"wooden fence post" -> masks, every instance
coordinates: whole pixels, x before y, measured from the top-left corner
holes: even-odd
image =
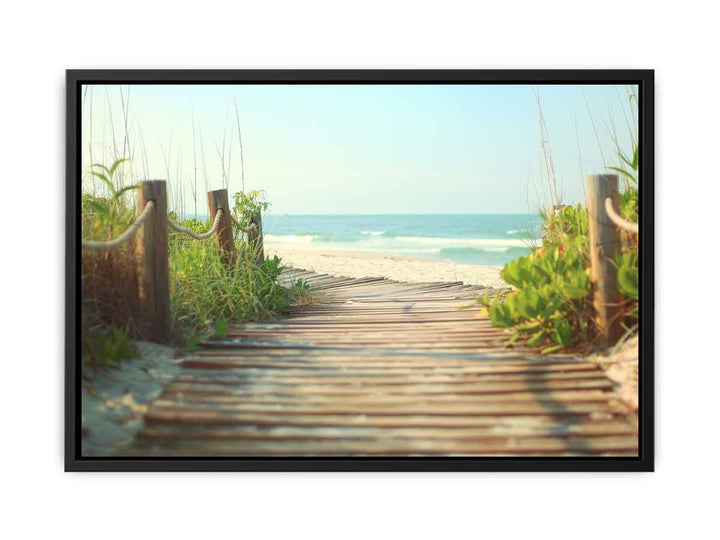
[[[262,228],[262,218],[261,211],[259,211],[252,217],[251,223],[255,225],[255,228],[251,229],[248,235],[248,241],[251,247],[256,250],[256,262],[260,265],[264,260],[263,233]]]
[[[596,315],[596,323],[602,340],[606,347],[615,343],[622,336],[622,327],[619,319],[620,295],[617,284],[617,270],[613,262],[621,241],[620,233],[617,227],[610,219],[605,210],[605,200],[609,197],[613,202],[614,207],[618,208],[618,177],[615,173],[608,175],[589,175],[586,180],[590,251],[592,279],[594,287],[594,307]]]
[[[136,253],[138,269],[139,320],[143,334],[148,340],[169,344],[172,336],[169,285],[168,234],[166,182],[162,180],[140,181],[137,193],[137,212],[141,213],[148,201],[153,201],[155,206],[137,233],[136,242]]]
[[[235,249],[233,237],[231,210],[229,203],[228,189],[220,189],[208,192],[208,203],[211,222],[213,224],[217,213],[219,209],[223,209],[218,228],[215,233],[215,240],[219,249],[221,250],[223,262],[229,266],[233,264],[235,260]]]

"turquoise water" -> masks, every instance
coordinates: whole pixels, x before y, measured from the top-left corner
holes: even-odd
[[[298,246],[307,246],[332,251],[383,253],[402,256],[447,260],[459,263],[490,265],[501,265],[530,252],[528,247],[534,239],[539,237],[540,217],[535,215],[275,215],[269,214],[263,217],[263,226],[266,242]]]

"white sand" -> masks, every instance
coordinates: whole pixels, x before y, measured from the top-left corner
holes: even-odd
[[[283,259],[284,265],[336,276],[357,278],[364,277],[384,277],[399,281],[414,282],[461,281],[467,284],[500,287],[506,286],[499,276],[502,266],[487,266],[455,263],[450,261],[409,258],[377,253],[354,253],[325,251],[312,246],[277,244],[265,243],[265,253],[271,257],[276,254]]]

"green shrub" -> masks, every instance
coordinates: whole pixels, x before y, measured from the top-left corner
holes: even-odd
[[[96,197],[85,193],[82,198],[82,216],[87,216],[89,223],[82,223],[89,226],[83,228],[83,233],[94,239],[109,240],[113,239],[117,233],[122,233],[130,224],[133,220],[134,211],[125,204],[124,194],[139,187],[135,185],[127,186],[120,189],[116,188],[114,176],[119,166],[129,159],[125,158],[117,160],[109,167],[99,164],[94,164],[90,167],[103,171],[92,170],[91,174],[102,181],[108,189],[111,198]]]
[[[292,282],[292,283],[291,287],[296,290],[301,291],[307,291],[311,289],[310,285],[306,280],[302,279],[297,279]]]
[[[543,214],[543,230],[542,247],[535,247],[532,254],[508,263],[501,272],[501,277],[514,289],[510,293],[490,299],[487,294],[477,300],[487,308],[489,316],[494,325],[511,331],[510,343],[523,337],[530,347],[543,347],[542,354],[554,352],[571,347],[586,348],[592,345],[598,334],[595,326],[590,275],[588,216],[587,209],[579,205],[567,206]],[[620,317],[627,333],[632,333],[637,327],[639,290],[638,255],[638,236],[622,230],[620,250],[613,261],[617,269],[618,289],[622,296]],[[627,220],[637,222],[639,212],[637,181],[638,156],[635,148],[633,159],[620,155],[624,167],[611,168],[624,176],[625,188],[620,195],[620,213]]]
[[[569,238],[576,238],[587,239],[589,233],[588,226],[588,214],[586,209],[582,205],[578,204],[577,206],[564,206],[556,211],[543,213],[541,216],[543,221],[543,246],[557,246],[565,244]],[[582,246],[584,256],[589,257],[587,249],[589,244],[587,243]]]
[[[290,304],[298,306],[309,305],[315,304],[324,298],[322,291],[315,291],[306,280],[300,279],[295,279],[292,283],[288,293]]]
[[[101,367],[116,366],[123,360],[137,356],[137,352],[133,345],[127,329],[113,328],[87,328],[86,325],[83,329],[82,350],[82,363],[84,367]]]
[[[492,301],[487,294],[479,300],[488,308],[490,318],[495,326],[513,330],[512,342],[525,335],[529,346],[544,347],[543,353],[550,353],[574,344],[590,335],[592,314],[590,278],[586,262],[586,239],[582,237],[567,237],[563,244],[540,249],[528,256],[520,258],[506,265],[501,272],[501,277],[516,289],[501,299],[499,294]]]
[[[261,199],[262,192],[258,190],[253,190],[246,192],[238,192],[234,194],[234,205],[232,211],[235,218],[238,222],[244,226],[248,225],[257,213],[266,211],[269,207],[270,203]]]
[[[212,337],[212,339],[218,340],[226,338],[228,334],[228,322],[225,318],[221,318],[216,321],[214,327],[214,331]]]

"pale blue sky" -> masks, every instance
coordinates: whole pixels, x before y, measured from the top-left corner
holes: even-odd
[[[194,211],[190,186],[194,179],[193,120],[194,112],[199,214],[205,212],[205,189],[223,188],[221,154],[225,137],[225,168],[229,167],[230,193],[241,190],[241,166],[234,105],[236,99],[243,142],[245,189],[263,189],[275,213],[531,213],[550,200],[541,148],[538,109],[532,87],[525,85],[135,85],[89,87],[83,102],[83,169],[88,170],[92,145],[93,161],[111,162],[116,148],[121,155],[125,134],[121,91],[127,96],[128,134],[133,162],[126,179],[170,178],[178,205],[181,184],[186,212]],[[630,152],[630,130],[636,131],[624,86],[538,86],[550,140],[557,178],[564,202],[574,203],[584,199],[582,175],[604,172],[604,165],[616,165],[613,130],[625,151]],[[142,153],[143,141],[147,156],[147,168]],[[111,113],[115,132],[114,144],[110,120]]]

